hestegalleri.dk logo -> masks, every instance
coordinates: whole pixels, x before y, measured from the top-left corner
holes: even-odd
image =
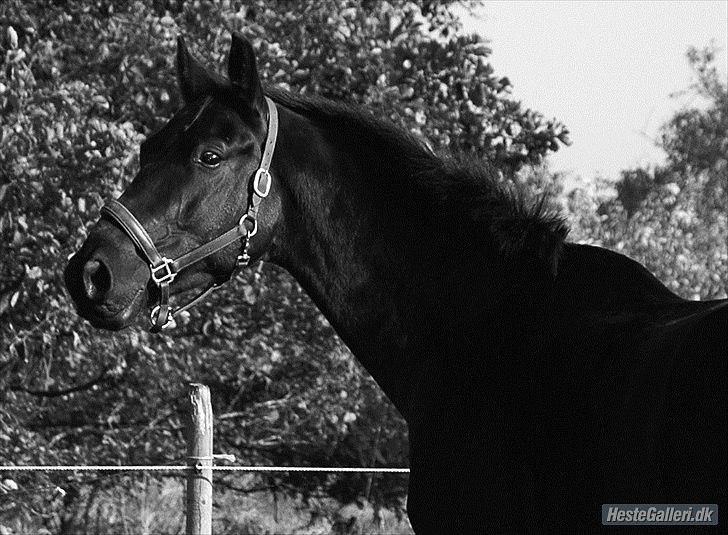
[[[602,509],[602,525],[680,525],[684,526],[711,525],[718,525],[718,506],[714,504],[603,504]]]

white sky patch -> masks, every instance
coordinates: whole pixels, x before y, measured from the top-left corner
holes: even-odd
[[[728,1],[720,1],[542,1],[488,1],[471,16],[456,7],[463,20],[466,33],[477,33],[490,40],[493,52],[490,59],[497,75],[508,77],[514,86],[512,97],[549,118],[555,117],[568,127],[573,144],[550,156],[552,170],[572,172],[588,181],[597,174],[612,179],[618,178],[620,170],[663,161],[664,153],[654,145],[661,125],[677,110],[695,100],[687,97],[670,98],[671,94],[686,89],[693,79],[685,54],[689,46],[703,47],[713,39],[721,50],[717,62],[722,75],[726,76],[726,49],[728,45]]]

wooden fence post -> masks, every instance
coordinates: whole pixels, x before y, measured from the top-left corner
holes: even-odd
[[[212,464],[213,440],[212,436],[213,420],[209,388],[203,384],[190,383],[189,388],[189,419],[187,423],[187,446],[188,466],[200,468],[193,470],[188,470],[187,481],[186,512],[186,535],[211,535],[212,529],[212,483],[213,477]]]

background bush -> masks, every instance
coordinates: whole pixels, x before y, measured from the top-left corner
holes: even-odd
[[[695,83],[687,90],[694,95],[694,106],[680,110],[663,126],[658,145],[663,148],[667,156],[665,163],[653,167],[624,170],[616,184],[597,179],[590,191],[580,190],[572,192],[568,201],[573,225],[572,237],[619,251],[640,261],[673,291],[688,299],[706,299],[725,298],[728,282],[728,84],[718,73],[715,64],[716,47],[712,44],[702,49],[689,48],[687,58],[695,73]]]
[[[77,317],[61,281],[66,258],[80,247],[105,198],[119,195],[137,171],[139,142],[166,121],[180,104],[174,69],[175,37],[184,34],[196,54],[218,70],[223,70],[232,30],[238,30],[254,42],[263,79],[268,83],[357,103],[418,133],[435,148],[470,151],[497,164],[506,180],[515,180],[565,206],[574,225],[573,237],[621,250],[642,261],[664,281],[686,298],[726,296],[726,148],[725,87],[711,69],[711,49],[690,51],[700,81],[694,89],[710,103],[704,108],[682,112],[666,127],[662,142],[670,157],[663,168],[625,171],[620,181],[563,197],[563,177],[549,171],[542,159],[568,141],[567,129],[512,100],[508,78],[493,73],[489,45],[477,36],[462,36],[444,1],[163,1],[130,3],[112,0],[57,2],[9,0],[0,5],[0,427],[0,463],[7,464],[178,464],[183,456],[182,409],[187,381],[203,382],[212,388],[216,450],[235,454],[245,464],[406,466],[407,426],[370,377],[359,366],[297,284],[282,270],[263,264],[248,271],[191,314],[172,334],[149,335],[143,317],[138,327],[114,334],[95,330]],[[106,516],[104,530],[126,531],[123,515],[100,514],[119,486],[133,496],[138,477],[101,474],[5,474],[0,493],[0,526],[5,530],[83,531],[93,517]],[[407,478],[323,475],[216,478],[240,495],[265,488],[310,504],[323,497],[343,503],[364,499],[400,512]],[[261,527],[226,523],[218,512],[218,530],[259,532]],[[311,505],[311,523],[324,510]]]

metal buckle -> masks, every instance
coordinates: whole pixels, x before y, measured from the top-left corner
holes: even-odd
[[[246,212],[240,219],[238,225],[241,230],[245,230],[245,234],[248,238],[254,236],[257,232],[258,227],[257,223],[257,219],[248,213]],[[247,219],[253,223],[253,229],[250,231],[248,231],[244,224]]]
[[[156,267],[150,264],[151,276],[152,280],[158,285],[165,283],[171,283],[174,279],[176,277],[176,273],[172,269],[172,265],[173,261],[163,256],[162,260],[162,264]],[[160,276],[156,275],[162,270],[165,272]]]
[[[263,168],[259,168],[256,172],[254,177],[253,184],[253,190],[259,197],[263,198],[267,197],[270,191],[272,181],[271,176],[268,170]],[[264,175],[266,179],[263,190],[260,189],[260,180]]]

